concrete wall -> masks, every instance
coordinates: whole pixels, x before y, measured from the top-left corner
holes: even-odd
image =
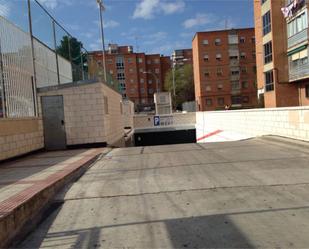
[[[43,135],[42,120],[39,118],[20,118],[18,119],[0,119],[0,161],[31,152],[40,149],[44,148]]]
[[[274,135],[309,141],[309,107],[288,107],[290,108],[262,109],[241,110],[233,111],[201,112],[196,113],[196,121],[197,139],[199,139],[215,132],[219,130],[227,132],[235,132],[240,135],[255,136],[270,135]]]
[[[194,113],[185,113],[175,114],[171,115],[160,115],[161,119],[166,119],[171,118],[171,124],[169,125],[163,125],[166,126],[180,126],[195,125],[196,121],[196,114]],[[152,128],[156,127],[154,125],[154,117],[156,116],[150,115],[135,115],[134,118],[134,129]]]
[[[43,96],[62,95],[64,100],[65,129],[66,129],[67,144],[70,145],[89,144],[94,143],[107,143],[113,145],[124,137],[123,122],[121,111],[121,95],[102,83],[93,83],[87,84],[74,85],[70,84],[59,87],[53,87],[46,89],[40,89],[39,97]],[[106,102],[104,101],[104,97],[106,97]]]
[[[132,101],[124,100],[123,101],[123,117],[124,127],[131,127],[133,129],[134,124],[133,120],[134,116],[134,103]]]

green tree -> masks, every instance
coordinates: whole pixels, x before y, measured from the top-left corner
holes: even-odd
[[[83,79],[82,78],[82,69],[86,74],[87,70],[87,54],[82,51],[83,44],[75,38],[66,35],[62,37],[62,39],[56,49],[57,54],[58,54],[70,61],[71,61],[73,69],[73,79],[74,81]]]
[[[182,103],[186,102],[187,101],[194,101],[195,99],[194,81],[193,74],[193,69],[192,65],[185,65],[180,67],[180,66],[176,67],[175,72],[175,85],[176,95],[173,99],[173,104],[174,108],[181,109],[182,109]],[[171,69],[167,74],[165,80],[164,90],[167,91],[171,92],[173,97],[173,72]]]

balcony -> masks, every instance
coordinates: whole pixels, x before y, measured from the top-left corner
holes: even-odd
[[[289,74],[289,78],[290,82],[293,81],[299,80],[304,78],[309,77],[309,67],[308,62],[307,64],[301,65],[299,65],[295,67],[290,67]]]
[[[308,29],[309,28],[305,29],[296,34],[289,38],[288,39],[288,48],[290,48],[298,44],[307,40],[308,40]]]

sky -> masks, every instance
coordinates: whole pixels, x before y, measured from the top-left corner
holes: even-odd
[[[135,51],[150,53],[159,53],[165,55],[170,55],[174,49],[188,48],[192,48],[192,39],[196,31],[207,31],[227,28],[234,28],[253,27],[253,0],[104,0],[104,4],[106,8],[104,13],[105,39],[106,44],[111,43],[116,43],[120,45],[132,45]],[[81,41],[86,49],[90,51],[101,49],[101,45],[99,19],[99,10],[97,6],[96,0],[38,0],[56,19],[66,30]],[[27,30],[27,11],[26,0],[0,0],[0,14],[16,24],[23,29]],[[52,46],[53,42],[51,24],[50,20],[45,13],[41,10],[32,1],[32,7],[34,34],[48,45]],[[57,28],[58,38],[64,32]]]

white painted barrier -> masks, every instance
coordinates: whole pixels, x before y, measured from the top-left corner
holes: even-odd
[[[309,107],[291,107],[287,108],[254,109],[246,110],[221,111],[207,112],[196,112],[196,124],[197,140],[201,143],[206,142],[225,141],[240,140],[252,137],[267,135],[273,135],[287,137],[307,141],[309,141]]]

